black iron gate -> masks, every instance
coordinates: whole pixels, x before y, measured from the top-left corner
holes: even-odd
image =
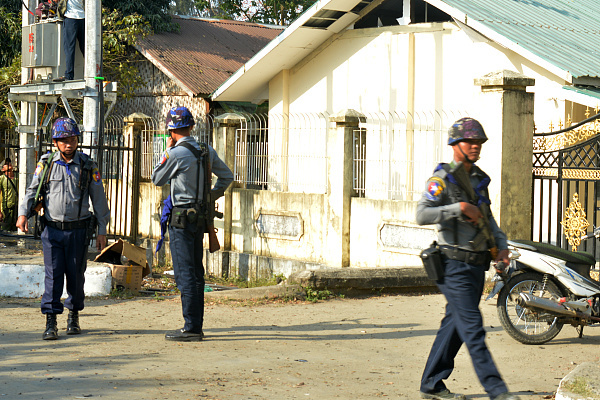
[[[567,128],[554,132],[534,135],[533,178],[532,240],[554,244],[566,249],[570,249],[564,229],[568,227],[568,232],[591,231],[594,226],[598,226],[600,203],[600,134],[600,114]],[[596,241],[590,240],[582,243],[578,249],[599,256]],[[575,227],[570,220],[575,209],[581,217],[585,212],[585,219],[581,218]]]

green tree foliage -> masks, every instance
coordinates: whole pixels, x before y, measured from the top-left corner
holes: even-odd
[[[14,124],[14,118],[10,107],[8,101],[9,85],[16,85],[20,83],[21,61],[20,54],[13,59],[11,65],[1,68],[0,69],[0,127],[5,126],[10,126]]]
[[[7,67],[11,65],[14,58],[18,56],[21,50],[21,21],[20,12],[14,12],[8,7],[0,7],[0,31],[0,41],[3,45],[0,48],[0,67]]]
[[[279,25],[288,25],[313,4],[316,0],[195,0],[196,8],[200,11],[200,15],[208,17],[219,18]]]
[[[109,80],[117,81],[119,85],[119,96],[128,97],[133,95],[135,89],[144,84],[142,79],[133,62],[140,56],[133,46],[137,40],[153,32],[168,31],[176,31],[179,27],[172,22],[168,13],[170,0],[147,0],[143,2],[126,0],[103,0],[102,20],[103,62],[103,75]],[[4,43],[0,48],[0,125],[11,125],[15,123],[7,98],[10,85],[19,84],[21,71],[21,2],[16,0],[4,3],[0,7],[0,43]]]
[[[142,1],[138,0],[102,0],[103,9],[115,10],[126,16],[136,14],[140,15],[143,19],[149,23],[153,32],[157,33],[165,31],[177,31],[179,26],[172,22],[169,12],[171,0],[146,0]]]
[[[103,37],[103,74],[108,80],[117,81],[119,84],[119,95],[127,98],[133,96],[135,89],[142,86],[144,82],[133,62],[141,57],[133,47],[136,41],[144,37],[152,32],[150,25],[143,17],[138,14],[134,14],[123,16],[120,11],[114,10],[103,9],[102,15]]]

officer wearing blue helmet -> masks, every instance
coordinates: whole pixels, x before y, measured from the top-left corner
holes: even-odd
[[[218,156],[213,148],[205,144],[199,144],[189,135],[195,123],[192,115],[186,107],[174,107],[167,112],[166,127],[170,134],[166,144],[166,149],[160,162],[155,166],[151,179],[155,185],[160,186],[170,183],[170,197],[173,207],[168,230],[170,247],[176,283],[181,294],[184,328],[166,333],[165,339],[176,341],[203,341],[204,292],[203,238],[206,227],[204,219],[198,216],[202,214],[205,185],[204,157],[208,157],[212,172],[218,178],[210,193],[211,201],[222,196],[233,180],[233,173]],[[184,216],[174,220],[173,215]]]
[[[52,126],[52,137],[54,145],[59,151],[43,155],[38,163],[31,183],[19,208],[17,227],[26,233],[28,229],[28,218],[32,216],[38,191],[42,194],[42,204],[44,212],[42,219],[43,230],[41,234],[45,268],[45,289],[41,302],[41,312],[46,315],[46,329],[41,337],[45,340],[58,339],[57,314],[62,314],[65,307],[69,310],[66,333],[70,335],[82,333],[79,323],[79,311],[84,310],[84,276],[87,260],[87,250],[90,238],[88,234],[97,223],[97,249],[102,250],[106,245],[106,229],[110,216],[109,210],[100,174],[96,163],[87,155],[77,151],[78,141],[80,133],[76,122],[70,118],[58,118]],[[65,277],[68,296],[63,306],[61,299]],[[93,205],[94,215],[90,210],[90,199]]]
[[[469,202],[467,194],[457,183],[451,173],[458,162],[462,162],[471,184],[480,200],[489,204],[488,186],[491,179],[474,163],[479,159],[482,146],[488,139],[480,123],[473,118],[460,118],[449,130],[448,144],[453,148],[453,161],[449,164],[440,164],[427,182],[425,190],[417,206],[416,219],[419,225],[436,224],[444,275],[435,282],[447,301],[446,312],[431,349],[423,374],[420,387],[421,397],[427,399],[466,399],[465,395],[449,392],[443,381],[449,377],[454,367],[454,359],[464,341],[467,347],[479,380],[492,400],[518,400],[517,396],[510,394],[499,372],[485,343],[485,333],[479,305],[484,285],[485,275],[490,266],[491,256],[486,243],[475,246],[473,239],[479,234],[478,222],[483,216],[479,207]],[[490,213],[488,217],[490,228],[499,252],[495,260],[509,264],[509,254],[506,237]]]

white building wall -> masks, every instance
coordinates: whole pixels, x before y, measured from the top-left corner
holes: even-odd
[[[479,88],[472,83],[474,79],[495,71],[506,69],[521,73],[536,80],[535,87],[528,89],[535,92],[536,128],[546,131],[551,120],[556,120],[556,114],[565,115],[565,102],[562,98],[562,87],[566,82],[510,50],[489,42],[475,42],[453,23],[434,23],[403,26],[348,30],[317,53],[313,54],[290,70],[289,89],[290,112],[328,112],[332,114],[348,107],[363,112],[381,112],[406,111],[407,104],[408,64],[408,43],[409,33],[415,33],[415,111],[469,110],[475,118],[486,110],[477,110]],[[269,101],[273,111],[279,110],[282,79],[278,76],[271,81]]]

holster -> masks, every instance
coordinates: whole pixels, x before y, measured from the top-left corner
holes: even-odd
[[[96,230],[97,225],[97,220],[96,216],[92,213],[90,218],[87,220],[86,233],[86,246],[89,246]]]
[[[420,256],[427,274],[430,279],[436,281],[440,280],[444,277],[445,269],[444,265],[442,260],[441,251],[438,246],[437,242],[434,241],[429,247],[421,252]]]
[[[174,206],[171,213],[170,226],[183,229],[190,225],[198,225],[205,216],[200,207],[189,207],[187,208]]]

